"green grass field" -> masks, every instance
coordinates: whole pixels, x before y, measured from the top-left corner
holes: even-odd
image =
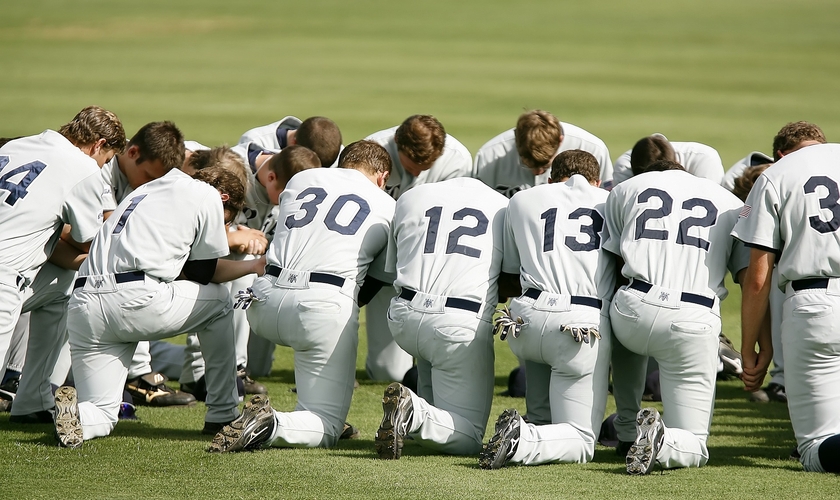
[[[717,147],[727,167],[754,149],[769,153],[772,135],[788,121],[807,120],[820,124],[831,142],[840,138],[840,99],[836,98],[840,73],[840,3],[828,0],[654,1],[459,1],[393,2],[318,0],[303,2],[148,1],[137,4],[88,0],[15,2],[0,0],[0,136],[28,135],[59,126],[88,104],[99,104],[119,114],[129,135],[148,121],[173,119],[188,138],[210,145],[235,142],[243,131],[286,116],[328,115],[340,125],[346,144],[418,113],[432,113],[474,153],[487,139],[512,126],[523,109],[542,108],[603,138],[616,158],[642,136],[658,130],[673,140],[702,142]],[[631,479],[613,450],[599,447],[593,464],[509,468],[492,472],[478,470],[476,457],[433,456],[409,442],[400,462],[375,461],[372,440],[380,418],[383,384],[366,381],[359,358],[360,378],[349,419],[363,430],[362,438],[328,450],[271,450],[227,456],[205,454],[208,438],[200,435],[204,408],[137,411],[142,422],[121,422],[111,437],[89,442],[79,451],[57,449],[49,426],[18,426],[0,414],[0,463],[6,464],[1,498],[582,498],[840,497],[836,476],[803,473],[798,463],[785,459],[794,443],[785,406],[749,404],[737,380],[719,384],[708,467]],[[294,404],[291,352],[278,348],[275,370],[266,382],[276,409],[290,410]],[[496,393],[503,391],[508,371],[517,364],[506,345],[497,344]],[[725,302],[724,330],[738,342],[738,293]],[[507,407],[524,408],[524,401],[498,396],[490,419]]]

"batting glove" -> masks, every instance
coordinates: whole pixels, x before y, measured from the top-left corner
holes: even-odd
[[[499,334],[500,340],[505,340],[509,334],[514,338],[518,338],[522,327],[528,325],[521,317],[517,317],[514,321],[506,305],[501,309],[497,309],[497,312],[501,314],[499,317],[494,320],[494,335]]]
[[[241,290],[235,295],[236,301],[234,304],[234,309],[240,308],[243,310],[247,310],[251,306],[254,301],[260,302],[266,300],[263,298],[257,297],[251,287],[246,288],[245,290]]]
[[[575,327],[568,325],[561,325],[561,332],[570,332],[575,342],[589,344],[591,336],[597,339],[601,338],[598,328],[594,327]]]

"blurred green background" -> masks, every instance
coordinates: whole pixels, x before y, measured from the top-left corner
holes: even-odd
[[[325,115],[339,123],[347,143],[396,124],[415,112],[433,114],[474,153],[487,139],[512,126],[521,111],[540,107],[603,138],[615,158],[641,137],[657,130],[672,139],[704,142],[719,149],[727,167],[754,149],[769,152],[772,136],[786,121],[807,120],[821,124],[830,140],[840,134],[840,100],[835,98],[840,78],[840,3],[833,1],[746,0],[595,2],[545,1],[450,1],[398,2],[319,0],[305,2],[217,1],[42,1],[0,2],[0,110],[0,136],[30,134],[65,123],[83,106],[96,103],[119,114],[129,135],[149,120],[174,120],[189,138],[211,145],[235,142],[243,131],[290,114],[302,117]]]

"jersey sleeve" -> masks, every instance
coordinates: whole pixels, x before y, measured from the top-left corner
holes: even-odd
[[[504,242],[504,250],[503,257],[502,272],[510,274],[520,274],[521,270],[521,262],[515,235],[513,229],[513,225],[515,222],[511,220],[515,215],[514,207],[512,204],[505,213],[503,234]]]
[[[782,250],[783,243],[780,236],[779,227],[780,196],[776,187],[763,173],[756,181],[747,199],[733,230],[732,235],[747,244],[778,252]]]
[[[721,158],[717,151],[713,148],[709,147],[704,147],[701,151],[695,152],[692,156],[691,161],[693,164],[692,172],[695,176],[711,180],[717,184],[722,184],[724,177],[724,170]]]
[[[395,265],[392,270],[389,266],[388,256],[390,245],[390,244],[378,254],[371,263],[366,274],[369,276],[385,283],[393,283],[396,278],[396,272]]]
[[[620,241],[624,225],[624,221],[622,204],[623,200],[623,191],[620,186],[616,186],[608,197],[605,206],[605,211],[606,227],[603,239],[602,249],[616,255],[621,256],[620,245]]]
[[[215,189],[207,185],[212,192],[205,196],[198,211],[196,234],[192,244],[188,260],[202,260],[228,256],[229,250],[221,199]]]
[[[613,181],[613,186],[625,181],[633,176],[631,165],[631,150],[628,150],[616,159],[614,166],[612,179]]]
[[[388,241],[386,249],[386,256],[385,271],[396,274],[397,252],[397,246],[395,230],[396,220],[396,215],[392,220],[390,224]]]
[[[103,209],[104,187],[101,174],[98,170],[89,175],[75,185],[66,198],[62,208],[62,220],[71,226],[70,236],[76,241],[82,243],[91,241],[102,225],[103,219]]]
[[[743,269],[748,267],[750,259],[750,251],[743,242],[737,239],[734,239],[732,252],[728,264],[728,268],[735,282],[738,283],[738,273]]]

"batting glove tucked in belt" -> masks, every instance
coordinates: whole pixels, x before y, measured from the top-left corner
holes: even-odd
[[[503,306],[503,309],[496,309],[501,315],[494,320],[494,334],[499,334],[500,340],[505,340],[509,334],[513,336],[513,338],[518,338],[522,327],[528,325],[521,317],[517,317],[516,320],[513,319],[507,306]]]
[[[241,290],[235,295],[236,301],[234,304],[234,309],[239,308],[243,310],[247,310],[251,306],[253,301],[257,301],[258,302],[263,301],[266,299],[256,296],[254,292],[250,286],[246,290]]]
[[[561,325],[561,332],[570,332],[575,342],[589,344],[590,340],[590,335],[597,339],[601,338],[598,328],[594,327],[575,327],[568,325]]]

